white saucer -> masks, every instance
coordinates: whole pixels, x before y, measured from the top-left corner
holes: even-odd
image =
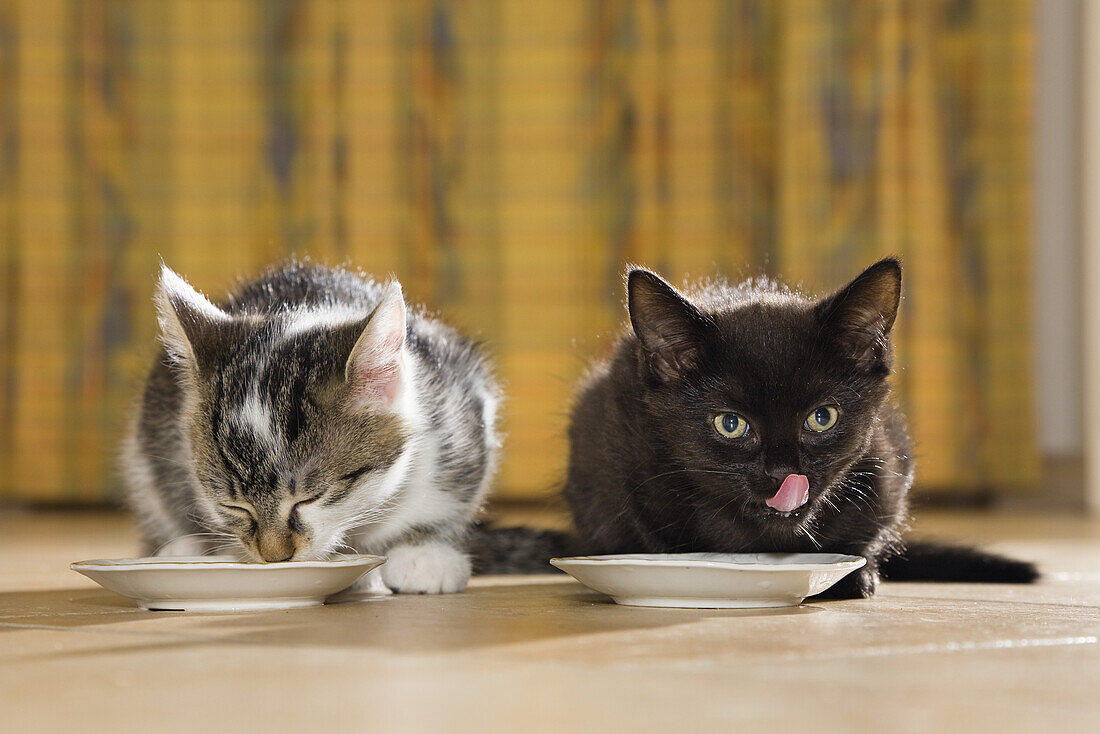
[[[867,562],[863,557],[828,553],[798,554],[758,553],[754,554],[687,553],[683,554],[636,554],[557,558],[551,559],[550,563],[573,576],[585,586],[610,596],[619,604],[634,606],[696,608],[742,608],[796,606],[808,596],[820,593]]]
[[[268,563],[245,563],[227,556],[171,557],[89,560],[70,564],[72,569],[88,577],[105,588],[136,600],[141,607],[152,610],[213,611],[265,610],[320,605],[328,597],[348,587],[362,575],[385,562],[385,557],[348,555],[335,560]]]

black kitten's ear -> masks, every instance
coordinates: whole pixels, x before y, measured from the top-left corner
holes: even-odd
[[[832,330],[841,346],[854,358],[860,361],[884,359],[888,353],[888,336],[895,320],[900,301],[901,285],[901,264],[896,258],[886,258],[872,265],[841,290],[819,302],[815,308],[818,319]]]
[[[170,358],[177,363],[191,367],[200,372],[210,369],[223,353],[231,340],[239,337],[239,324],[229,315],[216,306],[168,267],[162,264],[161,276],[154,296],[162,338]]]
[[[628,309],[632,325],[655,375],[663,381],[671,381],[698,364],[701,355],[702,339],[708,323],[707,318],[676,289],[655,273],[639,268],[628,272]]]

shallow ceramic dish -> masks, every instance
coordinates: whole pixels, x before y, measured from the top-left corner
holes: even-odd
[[[550,563],[573,576],[585,586],[610,596],[619,604],[634,606],[696,608],[746,608],[792,606],[800,604],[806,597],[820,593],[867,562],[863,557],[825,553],[803,554],[745,554],[687,553],[683,554],[636,554],[558,558],[551,559]]]
[[[171,557],[91,560],[70,564],[72,569],[88,577],[105,588],[136,600],[139,606],[152,610],[215,611],[267,610],[320,605],[328,597],[347,588],[365,573],[385,562],[384,556],[349,556],[327,561],[295,561],[275,563],[244,563],[227,556]]]

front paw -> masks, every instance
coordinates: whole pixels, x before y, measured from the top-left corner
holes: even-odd
[[[386,563],[381,567],[382,577],[386,585],[396,593],[418,594],[452,593],[463,591],[471,575],[471,564],[467,555],[444,543],[428,543],[420,545],[399,545],[389,550]]]
[[[876,592],[879,579],[877,570],[865,567],[850,574],[825,591],[810,599],[848,599],[869,598]]]

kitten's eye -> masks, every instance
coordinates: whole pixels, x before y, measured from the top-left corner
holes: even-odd
[[[220,507],[225,510],[240,517],[254,521],[256,519],[254,510],[252,508],[241,505],[222,503],[220,503]]]
[[[340,479],[345,481],[352,482],[373,469],[373,466],[367,465],[341,476]]]
[[[816,432],[823,432],[832,428],[838,420],[839,412],[836,407],[828,406],[823,406],[818,408],[809,415],[804,423],[804,429]]]
[[[253,509],[245,506],[239,505],[220,503],[220,508],[226,511],[240,519],[249,523],[248,535],[255,535],[258,529],[258,523]]]
[[[304,499],[294,503],[293,508],[296,509],[300,507],[309,505],[315,502],[320,499],[324,496],[324,492],[322,492],[312,496]]]
[[[729,438],[740,438],[746,435],[750,426],[745,419],[734,413],[720,413],[714,420],[714,425],[717,431],[723,436]]]

